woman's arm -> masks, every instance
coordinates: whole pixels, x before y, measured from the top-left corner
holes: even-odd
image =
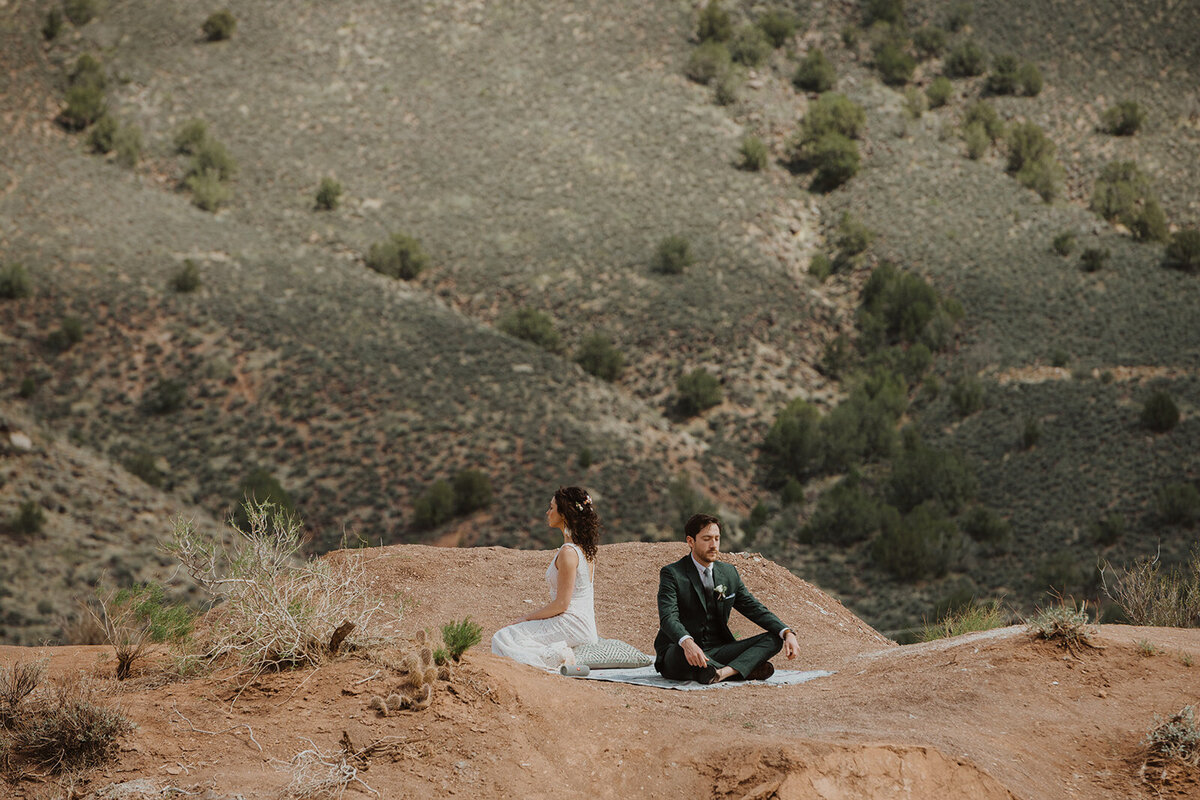
[[[565,546],[560,549],[555,561],[558,571],[557,583],[555,599],[541,608],[529,613],[519,621],[527,621],[545,619],[563,614],[568,608],[573,591],[578,564],[579,557],[574,548]]]

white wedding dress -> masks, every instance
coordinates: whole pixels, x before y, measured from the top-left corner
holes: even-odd
[[[573,658],[570,648],[586,643],[594,643],[598,639],[595,620],[592,569],[578,545],[568,542],[562,546],[573,548],[578,554],[578,566],[568,608],[564,613],[547,619],[519,622],[501,629],[494,634],[491,641],[492,652],[529,665],[553,671]],[[552,602],[556,598],[558,577],[557,560],[561,547],[555,554],[545,574]]]

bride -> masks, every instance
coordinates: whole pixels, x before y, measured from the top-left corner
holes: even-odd
[[[579,487],[559,488],[550,502],[545,518],[549,526],[561,530],[564,541],[545,573],[550,595],[550,602],[495,633],[491,641],[492,652],[543,669],[555,670],[562,665],[575,663],[571,647],[598,641],[593,602],[593,577],[601,524],[588,494]]]

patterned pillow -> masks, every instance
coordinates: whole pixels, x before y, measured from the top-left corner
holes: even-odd
[[[623,641],[614,639],[600,639],[596,642],[585,644],[573,648],[577,664],[585,665],[592,669],[605,669],[638,668],[648,666],[654,662],[654,658]]]

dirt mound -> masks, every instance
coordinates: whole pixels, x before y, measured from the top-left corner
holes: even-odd
[[[179,789],[215,799],[277,796],[318,753],[336,762],[344,751],[360,783],[350,782],[346,796],[425,797],[697,797],[824,800],[839,798],[1088,798],[1195,797],[1196,770],[1148,761],[1139,741],[1155,720],[1199,699],[1194,661],[1200,654],[1200,631],[1102,626],[1094,649],[1074,654],[1028,637],[1020,626],[906,647],[892,645],[810,585],[752,554],[728,554],[752,589],[801,633],[804,667],[833,667],[837,674],[789,687],[748,686],[690,693],[565,678],[491,655],[484,641],[436,687],[428,710],[381,715],[370,708],[371,698],[393,691],[398,679],[386,652],[340,659],[319,668],[262,675],[248,685],[223,672],[182,681],[168,677],[166,656],[118,685],[107,648],[0,648],[0,665],[49,655],[53,676],[81,673],[110,693],[139,728],[123,744],[118,760],[79,785],[82,796],[158,797]],[[541,580],[549,552],[400,546],[362,552],[378,588],[405,598],[407,632],[470,614],[490,632],[542,598]],[[646,648],[653,631],[653,590],[657,566],[680,555],[678,544],[618,544],[601,548],[597,580],[601,630]],[[47,785],[29,781],[4,787],[8,797],[54,797]]]
[[[405,603],[405,621],[414,628],[435,627],[468,613],[484,627],[485,646],[492,633],[549,600],[544,575],[554,551],[525,551],[499,547],[477,548],[441,548],[417,545],[399,545],[363,551],[369,576],[383,592],[396,591]],[[792,625],[806,644],[804,657],[809,666],[823,668],[856,654],[888,648],[894,644],[844,608],[840,602],[773,562],[753,553],[722,553],[722,559],[736,566],[749,589],[787,624]],[[621,543],[600,546],[596,570],[596,614],[601,637],[622,639],[650,653],[658,625],[656,602],[659,569],[687,553],[684,543]],[[730,624],[736,634],[755,633],[758,629],[735,614]]]

